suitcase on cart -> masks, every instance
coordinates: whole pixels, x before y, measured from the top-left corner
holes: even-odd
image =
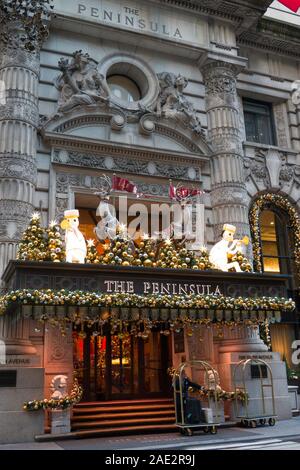
[[[200,400],[199,400],[195,398],[186,398],[185,401],[185,418],[187,423],[190,424],[197,424],[203,422],[203,413]]]

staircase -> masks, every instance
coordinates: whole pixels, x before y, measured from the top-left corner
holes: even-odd
[[[173,400],[168,398],[160,399],[145,399],[127,400],[104,402],[97,402],[81,403],[75,406],[73,410],[72,427],[72,432],[77,438],[137,434],[157,433],[168,432],[173,432],[178,429],[174,426],[175,420],[175,410]]]

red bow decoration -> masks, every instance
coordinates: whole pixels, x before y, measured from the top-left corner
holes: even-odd
[[[135,184],[128,180],[124,178],[119,177],[114,175],[113,178],[112,185],[112,189],[116,191],[125,191],[129,193],[132,193],[137,194],[137,187]]]
[[[172,183],[170,183],[169,190],[169,196],[171,200],[176,200],[179,202],[198,195],[202,195],[203,191],[199,189],[194,189],[188,188],[181,186],[176,188]]]
[[[280,3],[285,6],[292,11],[296,13],[300,7],[300,0],[278,0],[279,2]]]

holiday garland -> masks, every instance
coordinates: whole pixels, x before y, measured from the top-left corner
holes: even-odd
[[[300,275],[300,217],[296,208],[290,203],[288,199],[278,194],[270,193],[262,195],[255,200],[250,212],[250,224],[252,235],[253,247],[253,251],[255,270],[262,273],[262,253],[260,227],[260,215],[263,209],[271,205],[278,207],[283,210],[288,214],[294,238],[294,251],[295,263],[299,277]]]
[[[66,306],[103,307],[117,307],[160,308],[199,309],[251,311],[255,310],[272,311],[293,311],[295,307],[294,303],[291,299],[271,297],[250,298],[236,297],[238,298],[227,297],[220,295],[181,295],[155,294],[143,295],[124,293],[117,293],[113,294],[79,291],[68,291],[64,289],[57,291],[49,289],[45,290],[36,290],[24,289],[10,292],[0,297],[0,314],[3,314],[11,303],[19,303],[25,305]]]
[[[242,404],[247,404],[249,397],[247,393],[243,390],[239,389],[234,392],[228,392],[224,390],[220,389],[215,390],[211,389],[207,389],[205,388],[201,390],[197,390],[190,386],[189,391],[189,395],[198,397],[201,400],[216,399],[217,402],[222,401],[231,401],[236,400],[241,401]]]
[[[83,389],[79,384],[77,378],[74,378],[73,386],[70,395],[64,397],[60,399],[51,399],[35,400],[29,401],[24,403],[23,408],[26,411],[37,411],[42,409],[46,410],[48,409],[53,410],[66,409],[80,402],[82,398],[83,393]]]

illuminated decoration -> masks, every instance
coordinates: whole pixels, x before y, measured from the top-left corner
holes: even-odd
[[[227,272],[233,268],[236,272],[241,272],[242,270],[238,259],[233,259],[232,257],[229,262],[229,256],[237,255],[240,250],[242,245],[248,245],[249,241],[248,237],[244,237],[243,240],[234,240],[234,235],[236,231],[236,226],[228,224],[224,224],[223,229],[222,240],[217,243],[213,247],[210,252],[209,259],[214,267],[223,271]]]
[[[66,230],[65,241],[65,248],[61,236],[60,229],[56,221],[50,222],[49,228],[45,231],[40,227],[39,214],[35,214],[29,226],[25,232],[19,248],[18,259],[33,261],[50,261],[59,262],[63,261],[93,264],[152,267],[179,269],[210,270],[214,268],[209,259],[207,248],[203,246],[197,251],[187,249],[181,241],[171,238],[160,240],[147,234],[133,240],[128,237],[127,226],[118,224],[114,238],[106,238],[102,243],[91,238],[86,244],[83,234],[78,230],[79,220],[79,210],[65,211],[65,217],[60,225],[62,229]],[[240,266],[240,271],[250,272],[252,268],[246,257],[236,250],[234,258],[230,259],[231,253],[227,261],[229,265]]]
[[[65,397],[57,399],[53,398],[40,400],[34,400],[25,402],[23,406],[23,410],[28,411],[37,411],[42,409],[45,410],[55,410],[66,409],[80,402],[82,398],[83,393],[83,389],[79,384],[77,378],[74,378],[73,386],[70,395],[66,395]]]
[[[291,299],[263,297],[257,298],[227,297],[219,295],[169,295],[155,294],[143,295],[124,293],[108,294],[92,292],[59,290],[55,291],[50,289],[44,290],[32,290],[24,289],[10,292],[0,297],[0,313],[4,314],[14,306],[20,307],[25,317],[34,317],[36,321],[43,323],[47,322],[54,327],[59,327],[63,335],[70,324],[80,325],[83,332],[85,322],[88,327],[97,329],[99,324],[110,323],[112,334],[117,330],[121,333],[131,325],[131,333],[144,334],[154,326],[161,326],[162,322],[168,322],[168,328],[164,327],[163,331],[186,328],[193,333],[193,328],[201,324],[208,325],[215,322],[217,326],[222,324],[230,327],[240,324],[250,325],[261,324],[267,320],[273,322],[280,321],[281,312],[292,312],[295,308],[295,304]]]
[[[92,263],[96,264],[100,262],[100,259],[99,254],[95,245],[95,241],[94,239],[91,239],[87,240],[87,248],[86,263]]]
[[[41,261],[45,260],[47,252],[46,232],[41,226],[39,213],[33,213],[28,227],[25,231],[19,244],[17,255],[17,260]]]
[[[253,246],[254,265],[256,271],[261,272],[263,271],[261,239],[260,226],[260,215],[263,210],[270,207],[275,206],[283,210],[288,214],[294,240],[294,258],[299,278],[300,276],[300,219],[298,211],[288,199],[278,194],[271,193],[267,193],[258,197],[253,204],[249,215]]]
[[[64,211],[64,218],[61,223],[61,227],[65,232],[66,257],[66,261],[72,263],[85,263],[85,259],[87,254],[87,249],[85,240],[83,235],[79,229],[79,211],[75,209],[71,210]]]
[[[63,243],[59,225],[55,220],[50,222],[49,226],[46,232],[47,234],[47,250],[45,260],[56,262],[61,262],[65,260],[65,251],[63,247]]]
[[[201,251],[196,255],[194,251],[189,250],[184,246],[177,240],[172,239],[168,239],[160,243],[157,254],[156,266],[164,268],[185,269],[197,269],[199,270],[212,269],[212,265],[208,258],[208,253],[205,249]]]

